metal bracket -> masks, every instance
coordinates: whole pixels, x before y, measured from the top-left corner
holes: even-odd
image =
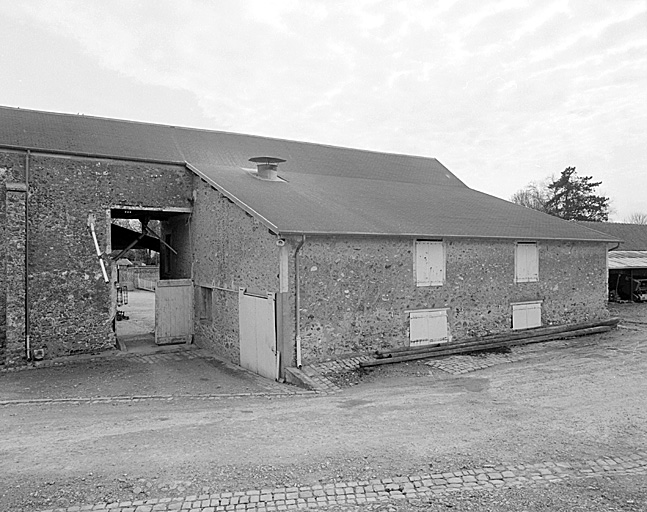
[[[109,283],[109,279],[108,277],[102,252],[100,249],[98,241],[95,230],[95,218],[94,214],[89,214],[87,224],[94,242],[96,253],[101,269],[102,273],[105,283]]]

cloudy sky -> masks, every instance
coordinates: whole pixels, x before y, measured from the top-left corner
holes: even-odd
[[[0,0],[0,105],[206,128],[383,151],[436,157],[469,186],[506,199],[528,183],[557,175],[568,165],[602,183],[601,191],[612,198],[613,220],[622,221],[633,212],[647,212],[647,0],[386,0],[150,0],[84,0],[28,1]]]

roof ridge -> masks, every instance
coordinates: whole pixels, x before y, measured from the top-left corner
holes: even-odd
[[[78,113],[58,112],[0,105],[0,109],[15,111],[31,112],[32,113],[56,116],[72,118],[85,118],[111,122],[132,124],[165,128],[172,130],[182,130],[207,133],[213,133],[263,139],[267,140],[285,142],[336,149],[342,149],[379,155],[388,156],[394,156],[425,160],[433,160],[441,164],[436,157],[395,152],[391,152],[331,144],[327,144],[308,141],[274,137],[263,135],[244,133],[231,131],[183,126],[128,119],[116,118]]]

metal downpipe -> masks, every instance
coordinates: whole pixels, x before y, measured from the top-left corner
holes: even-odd
[[[300,320],[300,278],[299,257],[299,253],[306,240],[306,236],[302,234],[302,238],[295,250],[294,256],[295,268],[295,335],[296,357],[296,368],[302,368],[301,357],[301,342],[300,329],[301,325]]]
[[[25,313],[25,348],[26,358],[29,362],[31,358],[30,321],[29,283],[29,181],[30,159],[30,152],[29,149],[26,153],[25,164],[25,183],[26,187],[25,198],[25,256],[24,260],[25,272],[24,280],[25,294],[25,303],[24,307]]]

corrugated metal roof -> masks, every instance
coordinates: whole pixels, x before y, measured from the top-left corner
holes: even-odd
[[[608,264],[609,269],[621,270],[624,269],[634,269],[643,268],[647,269],[647,250],[645,251],[609,251]]]
[[[198,173],[275,231],[282,234],[342,234],[432,237],[465,237],[617,241],[614,237],[470,189],[436,159],[352,149],[254,136],[73,115],[58,114],[0,107],[0,146],[56,151],[155,161],[186,162]],[[278,167],[278,174],[286,182],[270,182],[257,179],[253,174],[254,166],[248,158],[270,155],[287,160]]]
[[[601,222],[595,222],[581,221],[577,222],[587,227],[618,238],[622,241],[619,247],[620,251],[647,251],[647,225],[619,223]]]

